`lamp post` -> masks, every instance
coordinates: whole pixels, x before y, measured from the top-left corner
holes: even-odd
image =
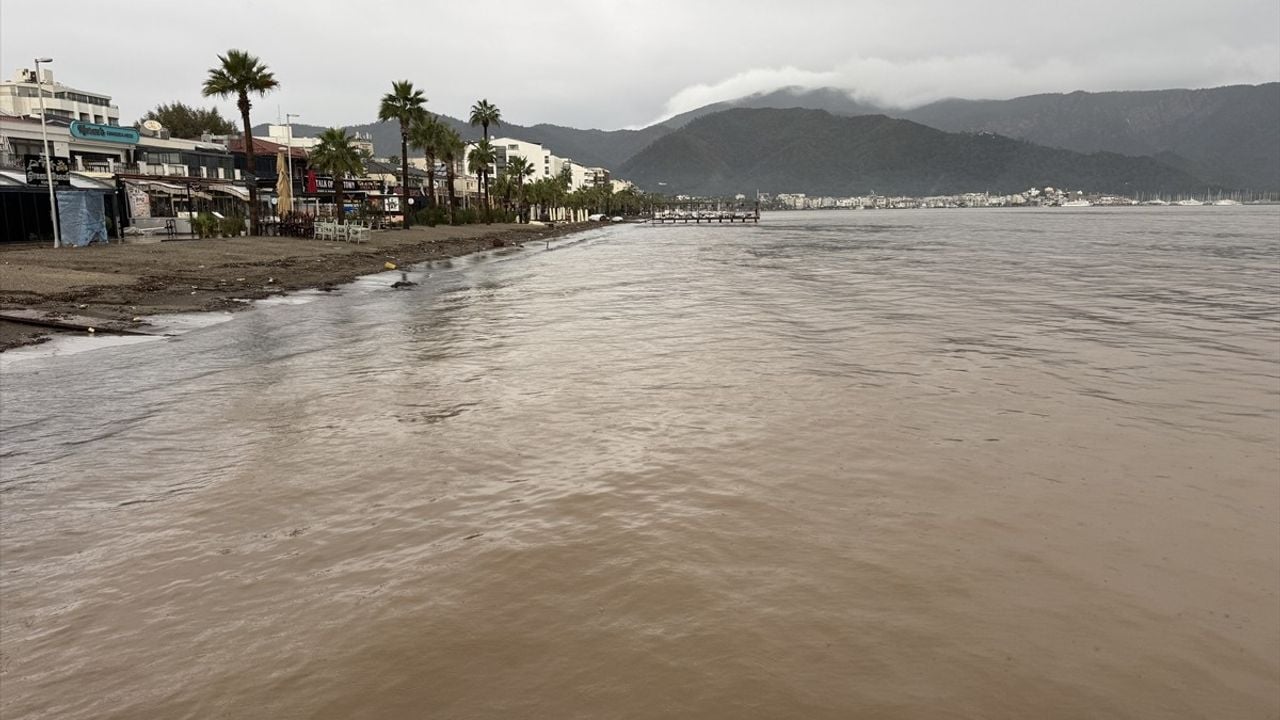
[[[286,113],[287,139],[287,164],[289,177],[291,202],[290,211],[294,210],[295,204],[295,197],[292,191],[293,185],[292,158],[292,131],[291,120],[296,117],[300,117],[300,114],[290,113]]]
[[[53,241],[55,249],[60,247],[60,234],[57,215],[54,185],[54,174],[47,133],[46,114],[40,65],[53,62],[53,58],[34,58],[36,76],[37,90],[41,111],[41,124],[43,144],[45,169],[50,203],[50,213],[53,231]]]

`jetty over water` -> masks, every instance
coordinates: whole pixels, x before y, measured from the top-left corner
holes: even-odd
[[[649,221],[655,224],[722,223],[758,223],[760,215],[759,201],[749,204],[718,201],[691,201],[680,203],[674,203],[654,207]]]

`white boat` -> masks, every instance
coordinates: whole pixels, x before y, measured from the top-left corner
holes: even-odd
[[[1154,206],[1167,206],[1170,204],[1168,202],[1158,198],[1148,200],[1142,203],[1143,205]]]
[[[1205,204],[1198,200],[1192,199],[1184,199],[1173,203],[1178,206],[1201,206]]]
[[[1089,207],[1093,205],[1088,199],[1077,199],[1076,200],[1072,200],[1061,203],[1060,207]]]
[[[1243,204],[1238,201],[1232,199],[1228,199],[1224,198],[1218,200],[1213,203],[1214,206],[1237,206]]]

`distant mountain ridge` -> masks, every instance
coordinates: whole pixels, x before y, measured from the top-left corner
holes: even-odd
[[[1137,91],[1032,95],[1003,101],[943,100],[898,114],[903,118],[948,131],[988,131],[1044,145],[1084,152],[1110,151],[1129,155],[1165,155],[1169,161],[1189,168],[1212,184],[1237,189],[1280,189],[1280,82],[1253,86],[1241,85],[1198,90]]]
[[[555,154],[589,166],[602,166],[620,174],[629,161],[654,143],[700,118],[731,109],[774,108],[820,109],[837,116],[884,115],[951,132],[989,132],[1032,143],[1084,153],[1109,152],[1135,156],[1149,155],[1210,185],[1233,189],[1280,190],[1280,82],[1193,90],[1178,89],[1149,91],[1083,92],[1032,95],[1006,100],[942,100],[908,110],[876,107],[836,88],[807,89],[789,87],[698,108],[638,130],[584,130],[549,124],[526,125],[506,124],[490,131],[544,144]],[[350,130],[371,134],[379,155],[400,154],[398,126],[387,122],[348,126]],[[449,116],[440,116],[466,139],[479,139],[481,130]],[[313,126],[296,125],[296,135],[313,135],[320,130]],[[265,125],[254,130],[265,135]]]
[[[750,108],[735,108],[706,115],[663,137],[630,159],[616,173],[647,188],[694,195],[753,194],[756,190],[842,196],[877,194],[933,195],[989,191],[1003,194],[1048,185],[1132,195],[1147,192],[1191,192],[1205,189],[1202,179],[1149,157],[1132,157],[1111,153],[1084,154],[1042,146],[989,133],[951,133],[883,115],[837,116],[821,110]]]
[[[670,130],[666,125],[658,124],[639,130],[583,130],[549,124],[539,124],[531,126],[504,123],[490,129],[490,137],[508,136],[542,144],[559,157],[569,158],[587,167],[617,168],[627,159]],[[372,136],[376,154],[383,157],[401,154],[399,125],[393,122],[375,122],[365,124],[345,126],[346,130]],[[480,140],[483,135],[482,129],[450,116],[438,115],[439,119],[459,132],[464,140]],[[323,127],[294,123],[294,137],[312,137],[323,131]],[[267,134],[267,123],[253,126],[253,134],[263,136]],[[410,148],[410,156],[420,155],[419,151]]]

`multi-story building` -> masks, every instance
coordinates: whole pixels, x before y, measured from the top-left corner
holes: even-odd
[[[553,176],[552,157],[550,150],[540,144],[511,138],[492,138],[490,142],[493,146],[495,151],[495,173],[501,173],[506,167],[510,159],[514,157],[522,157],[533,166],[534,173],[526,179],[526,183]]]
[[[273,124],[268,126],[268,136],[253,136],[258,140],[262,140],[279,145],[308,150],[312,149],[320,143],[319,138],[300,136],[293,132],[292,126]],[[370,157],[374,156],[374,147],[371,135],[365,133],[355,132],[353,137],[352,144],[357,150]]]
[[[0,81],[0,111],[20,117],[39,116],[41,103],[40,96],[43,92],[45,110],[48,117],[60,117],[69,121],[78,120],[84,122],[119,126],[119,107],[112,104],[110,95],[78,89],[55,82],[53,72],[43,68],[39,84],[34,70],[23,68],[17,71],[11,81]]]

